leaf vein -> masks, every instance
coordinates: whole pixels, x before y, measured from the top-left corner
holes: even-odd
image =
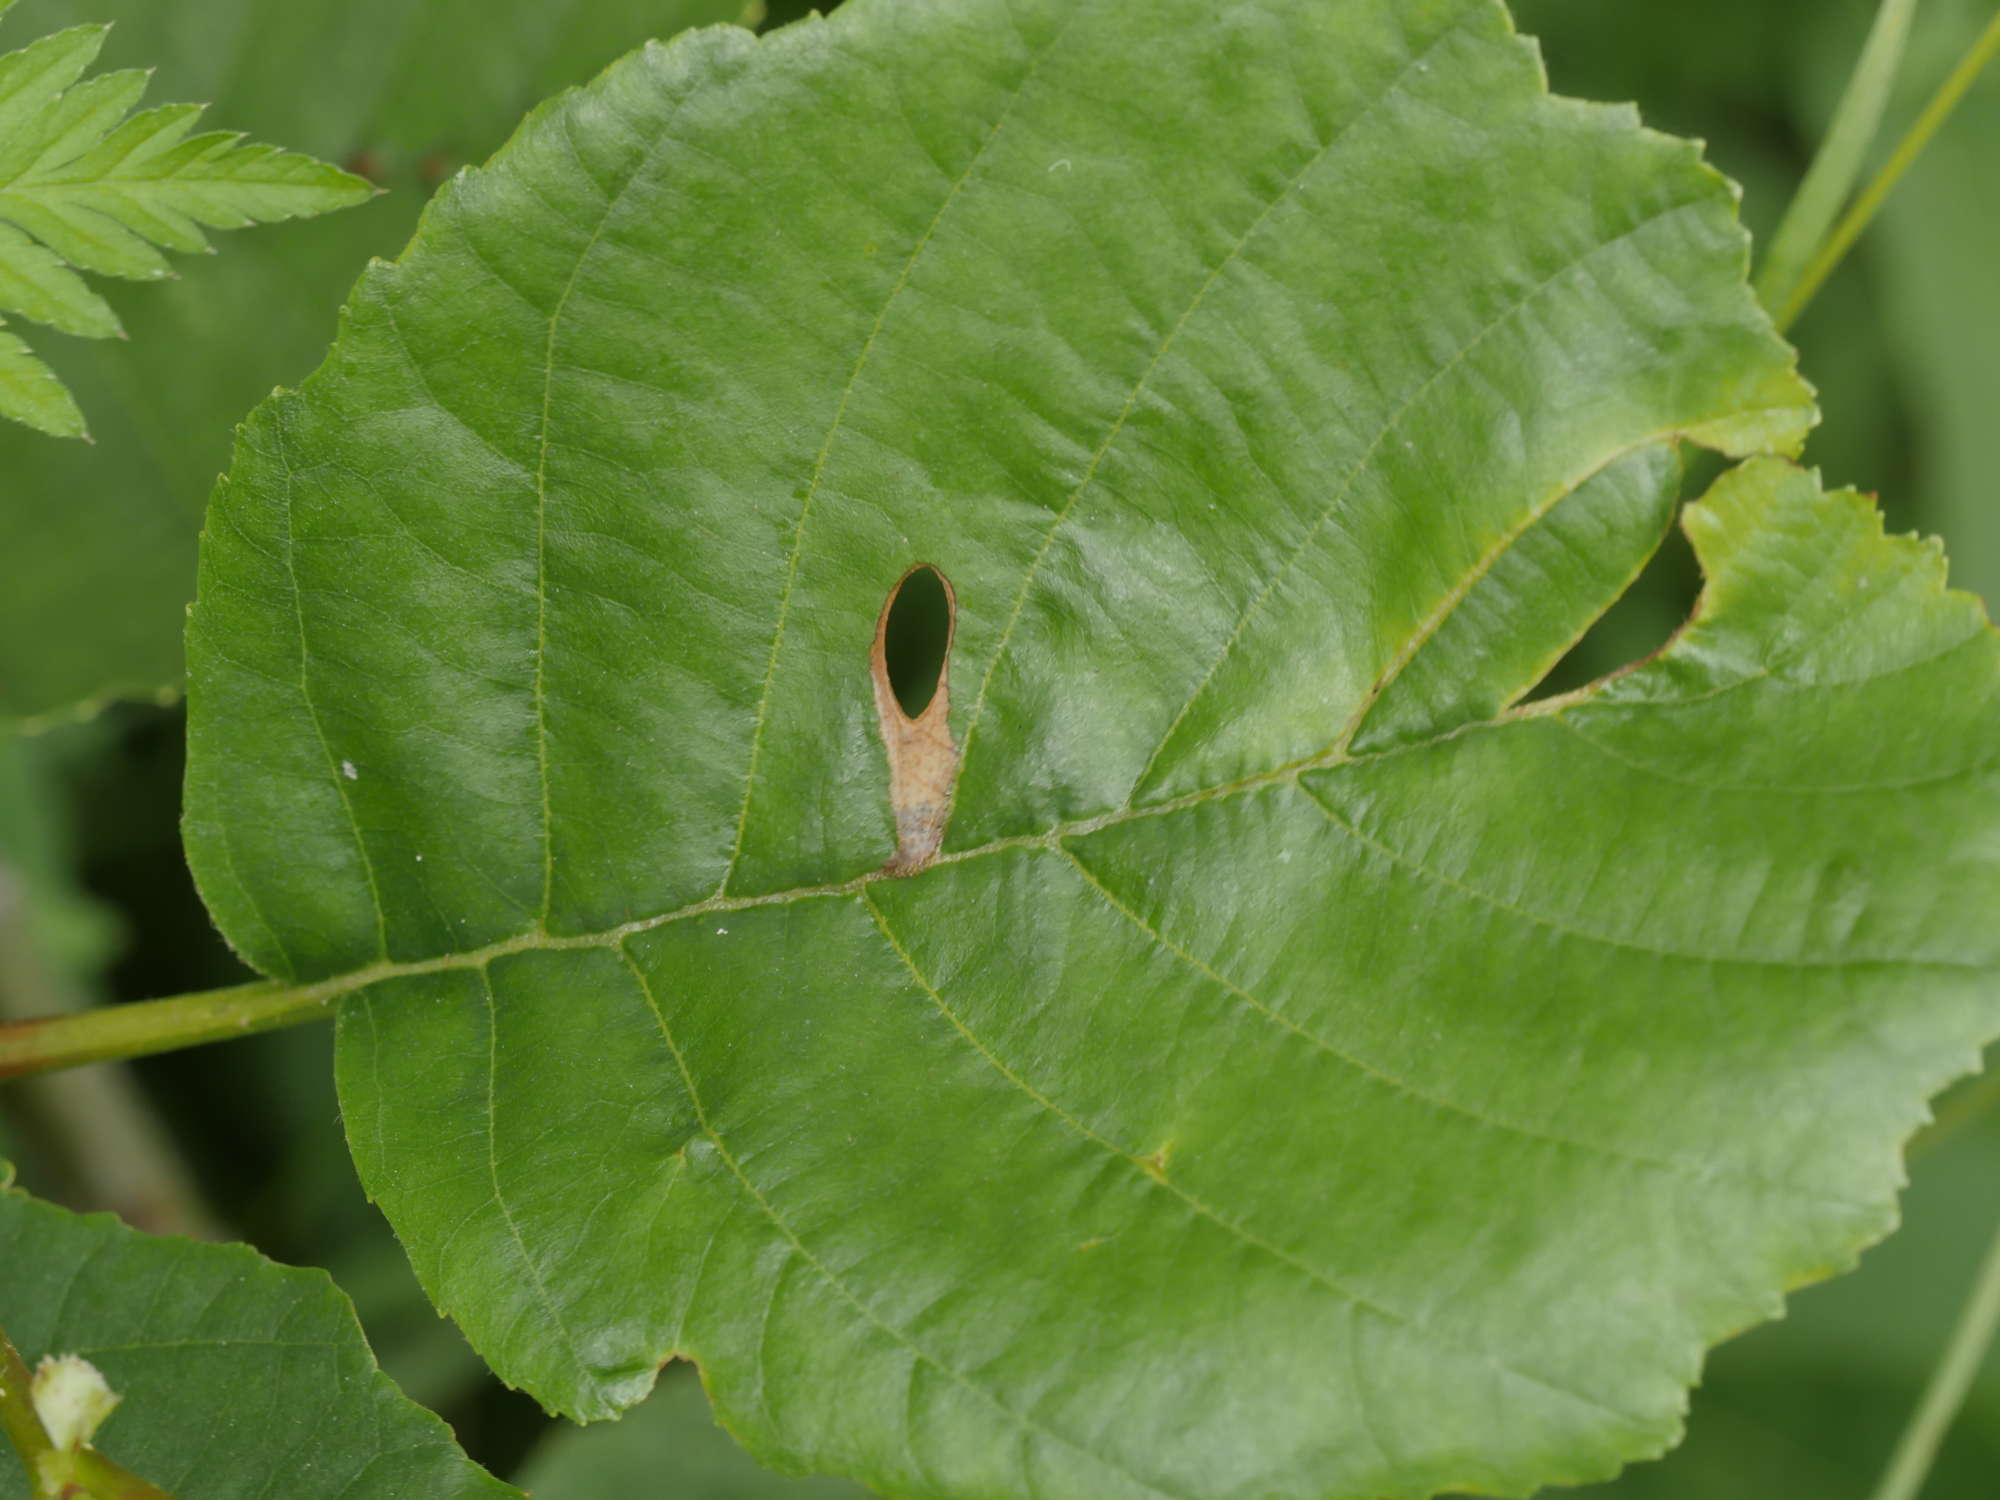
[[[756,708],[733,847],[714,894],[725,895],[741,858],[755,789],[769,707],[803,551],[804,538],[813,503],[823,481],[833,444],[845,423],[848,408],[891,311],[909,283],[916,266],[933,241],[943,221],[1075,17],[1084,7],[1077,4],[1023,72],[964,168],[951,183],[938,209],[915,243],[875,317],[838,398],[829,427],[819,447],[789,540],[787,566],[765,670]]]
[[[488,1050],[486,1062],[486,1126],[483,1133],[487,1150],[487,1175],[491,1187],[493,1205],[498,1209],[535,1294],[581,1369],[591,1368],[576,1337],[568,1325],[524,1239],[501,1186],[497,1156],[497,1070],[498,1008],[489,968],[482,963],[477,970],[488,1013]]]
[[[1364,1295],[1312,1263],[1241,1224],[1160,1171],[1153,1171],[1135,1154],[1107,1138],[1014,1072],[959,1016],[925,976],[890,927],[879,907],[865,890],[860,895],[885,940],[915,982],[955,1030],[1005,1080],[1080,1136],[1127,1164],[1156,1187],[1181,1200],[1197,1216],[1207,1220],[1229,1236],[1292,1270],[1347,1303],[1432,1342],[1439,1348],[1466,1355],[1528,1385],[1625,1420],[1638,1420],[1631,1414],[1609,1406],[1589,1394],[1563,1386],[1512,1363],[1492,1351],[1456,1344],[1423,1322]]]
[[[1164,1500],[1196,1500],[1165,1489],[1089,1449],[1038,1420],[1007,1405],[989,1389],[927,1351],[912,1335],[874,1310],[843,1278],[811,1251],[788,1222],[749,1177],[710,1120],[690,1068],[644,971],[621,941],[617,950],[633,975],[673,1055],[698,1123],[723,1163],[775,1230],[861,1317],[915,1357],[945,1375],[994,1408],[1021,1430],[1030,1430],[1130,1480]]]
[[[1657,945],[1576,927],[1516,905],[1437,870],[1367,834],[1346,820],[1317,792],[1301,783],[1301,787],[1331,823],[1383,858],[1435,884],[1495,910],[1567,938],[1611,948],[1676,961],[1718,966],[1840,971],[1876,967],[1905,967],[1982,974],[1992,973],[1995,963],[1909,955],[1887,956],[1847,956],[1821,960],[1792,956],[1700,952]]]
[[[1795,783],[1715,782],[1675,774],[1662,767],[1616,750],[1606,742],[1578,727],[1569,714],[1560,712],[1545,716],[1608,759],[1667,783],[1713,793],[1800,796],[1841,796],[1891,791],[1911,790],[1993,773],[2000,768],[2000,759],[1986,760],[1945,771],[1912,778],[1841,783]]]
[[[1650,228],[1680,214],[1703,209],[1703,203],[1682,203],[1651,215],[1608,240],[1600,242],[1536,284],[1478,330],[1390,412],[1309,528],[1240,614],[1235,627],[1171,721],[1135,781],[1130,796],[1135,799],[1190,712],[1206,694],[1216,676],[1241,643],[1255,619],[1316,542],[1361,477],[1371,471],[1384,441],[1432,389],[1461,366],[1490,337],[1531,306],[1538,297],[1591,262],[1594,257],[1627,243]],[[1399,667],[1422,643],[1427,625],[1434,632],[1480,578],[1565,492],[1559,489],[1522,523],[1503,537],[1501,545],[1480,558],[1445,597],[1443,612],[1425,618],[1390,658]],[[1356,717],[1347,732],[1351,734],[1361,720]],[[1372,700],[1362,703],[1363,716]]]
[[[1398,92],[1405,79],[1451,38],[1463,23],[1463,17],[1405,63],[1379,94],[1314,150],[1274,196],[1269,199],[1198,286],[1193,297],[1159,343],[1088,461],[1084,474],[1053,519],[1027,569],[975,696],[963,741],[965,758],[982,721],[990,686],[1008,650],[1035,581],[1055,539],[1093,483],[1105,457],[1126,426],[1141,397],[1166,356],[1227,269],[1238,260],[1251,240],[1302,181],[1331,156],[1335,148]]]
[[[1237,984],[1167,936],[1118,897],[1066,844],[1058,842],[1053,846],[1074,865],[1086,883],[1117,912],[1162,949],[1253,1010],[1376,1083],[1425,1106],[1492,1131],[1609,1160],[1666,1172],[1699,1183],[1719,1172],[1793,1200],[1805,1197],[1789,1184],[1742,1171],[1733,1165],[1706,1165],[1677,1158],[1657,1156],[1605,1142],[1562,1134],[1479,1111],[1447,1096],[1432,1093],[1344,1049],[1311,1028],[1305,1026]]]
[[[282,549],[298,642],[298,690],[326,762],[326,769],[345,816],[361,864],[375,921],[379,957],[384,961],[389,959],[387,915],[372,857],[344,778],[339,757],[335,755],[310,684],[310,657],[302,585],[297,568],[294,488],[290,477],[296,470],[287,462],[285,472],[283,514],[285,530]]]

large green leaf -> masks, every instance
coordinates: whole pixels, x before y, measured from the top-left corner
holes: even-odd
[[[164,285],[100,287],[133,339],[104,345],[42,337],[37,346],[87,410],[96,443],[87,449],[0,426],[0,467],[9,484],[0,508],[0,725],[64,718],[116,695],[149,697],[180,688],[184,610],[192,594],[200,508],[228,454],[232,426],[278,382],[298,380],[325,352],[340,301],[371,256],[392,254],[409,236],[421,205],[442,175],[497,148],[528,108],[554,89],[577,83],[645,39],[745,15],[741,0],[179,0],[34,0],[8,18],[17,27],[115,21],[103,58],[113,68],[157,68],[154,95],[212,100],[210,118],[351,166],[390,190],[379,199],[325,220],[285,225],[233,240],[226,255],[174,264],[180,278]]]
[[[280,1493],[290,1500],[518,1500],[521,1493],[491,1478],[459,1453],[442,1421],[408,1401],[375,1366],[349,1304],[322,1273],[279,1267],[245,1248],[136,1234],[108,1215],[80,1217],[12,1190],[0,1190],[0,1324],[31,1364],[44,1355],[81,1354],[98,1368],[123,1400],[94,1442],[106,1456],[184,1500],[255,1500]],[[0,1446],[0,1500],[26,1500],[29,1491],[21,1466]]]
[[[1749,295],[1728,185],[1629,113],[1548,98],[1532,54],[1487,0],[1265,0],[1256,4],[864,0],[760,42],[717,31],[644,52],[535,116],[498,161],[443,193],[404,260],[365,277],[326,368],[255,415],[210,510],[192,648],[188,851],[222,929],[266,973],[346,987],[337,1069],[356,1160],[431,1291],[508,1381],[579,1417],[635,1401],[671,1351],[702,1360],[721,1415],[765,1459],[922,1496],[1398,1496],[1592,1477],[1670,1442],[1703,1349],[1890,1227],[1901,1137],[1994,1030],[1996,643],[1976,603],[1943,592],[1939,557],[1776,458],[1741,469],[1688,522],[1710,580],[1700,617],[1655,661],[1571,700],[1507,709],[1643,563],[1669,513],[1677,437],[1743,453],[1795,445],[1811,403]],[[909,879],[880,874],[898,840],[869,653],[884,596],[914,562],[945,573],[958,601],[946,722],[964,756],[941,859]]]

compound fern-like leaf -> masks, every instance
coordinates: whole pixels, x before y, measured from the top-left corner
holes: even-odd
[[[194,132],[203,106],[170,105],[134,112],[149,77],[143,70],[120,70],[81,81],[109,32],[105,26],[76,26],[0,57],[0,310],[85,338],[123,336],[116,314],[79,272],[142,280],[171,275],[165,251],[188,253],[211,249],[204,232],[311,215],[362,202],[374,192],[366,181],[321,161],[223,131]],[[17,335],[0,332],[0,415],[59,436],[84,436],[84,417],[64,385]]]

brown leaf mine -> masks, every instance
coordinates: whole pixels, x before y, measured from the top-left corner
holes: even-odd
[[[955,627],[955,597],[949,582],[935,569],[920,563],[907,571],[890,593],[879,616],[870,656],[874,700],[890,768],[890,794],[896,822],[897,850],[883,867],[884,873],[897,876],[917,873],[933,862],[940,848],[959,762],[959,750],[949,733],[949,654]]]

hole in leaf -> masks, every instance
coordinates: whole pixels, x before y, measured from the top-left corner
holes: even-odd
[[[949,581],[930,566],[918,564],[904,575],[883,605],[870,655],[870,673],[878,723],[889,761],[891,804],[895,814],[897,849],[882,869],[889,874],[908,875],[922,871],[936,858],[950,810],[960,752],[949,731],[949,656],[955,616],[955,600]]]
[[[893,594],[883,631],[883,660],[894,696],[905,717],[919,718],[935,696],[943,672],[952,632],[952,607],[947,585],[937,570],[921,564],[906,573]]]
[[[1530,702],[1571,692],[1614,673],[1647,660],[1663,649],[1686,623],[1701,587],[1701,574],[1692,549],[1679,525],[1675,524],[1634,581],[1523,700]]]

